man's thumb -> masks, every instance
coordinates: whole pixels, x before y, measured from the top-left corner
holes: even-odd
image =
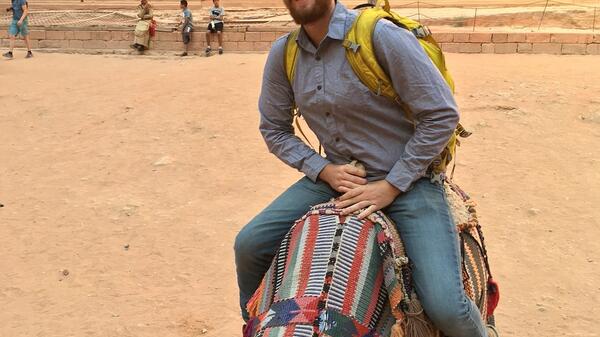
[[[366,177],[366,170],[363,164],[355,160],[350,163],[347,165],[351,168],[349,171],[351,174],[363,177]]]

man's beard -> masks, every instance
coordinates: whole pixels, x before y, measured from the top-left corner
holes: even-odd
[[[284,0],[284,2],[290,13],[290,14],[296,23],[302,25],[311,23],[316,21],[320,19],[327,14],[331,1],[332,0],[316,0],[313,6],[308,8],[304,8],[300,9],[294,8],[293,1],[295,0]]]

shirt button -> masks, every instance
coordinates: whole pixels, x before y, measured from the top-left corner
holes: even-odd
[[[317,90],[321,90],[322,88],[321,84],[320,86],[319,84],[317,87]]]
[[[335,140],[335,142],[339,142],[340,138],[338,137],[336,137]]]
[[[330,116],[330,112],[326,112],[325,114],[326,116]]]
[[[315,59],[318,61],[322,60],[321,59],[321,57],[317,55]]]

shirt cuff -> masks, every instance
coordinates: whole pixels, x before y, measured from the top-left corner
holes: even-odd
[[[408,191],[412,188],[413,183],[424,176],[426,168],[421,171],[423,172],[415,172],[410,170],[407,166],[403,160],[399,160],[392,168],[386,177],[385,180],[404,193]]]
[[[330,162],[319,154],[315,152],[312,156],[305,160],[304,161],[301,170],[309,179],[316,183],[318,179],[320,173],[326,165],[330,164]]]

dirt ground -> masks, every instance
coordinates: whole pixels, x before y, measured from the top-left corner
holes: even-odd
[[[0,307],[0,337],[42,336],[47,337],[116,336],[240,336],[232,245],[236,233],[248,220],[301,175],[270,156],[258,132],[257,98],[265,54],[227,55],[204,58],[145,57],[39,54],[27,61],[19,50],[14,61],[0,61],[0,201]],[[497,318],[502,337],[559,336],[598,337],[600,289],[600,192],[600,84],[594,74],[600,73],[600,57],[584,56],[514,55],[448,55],[448,63],[456,79],[463,123],[475,132],[459,150],[456,180],[478,201],[494,272],[503,292]]]

